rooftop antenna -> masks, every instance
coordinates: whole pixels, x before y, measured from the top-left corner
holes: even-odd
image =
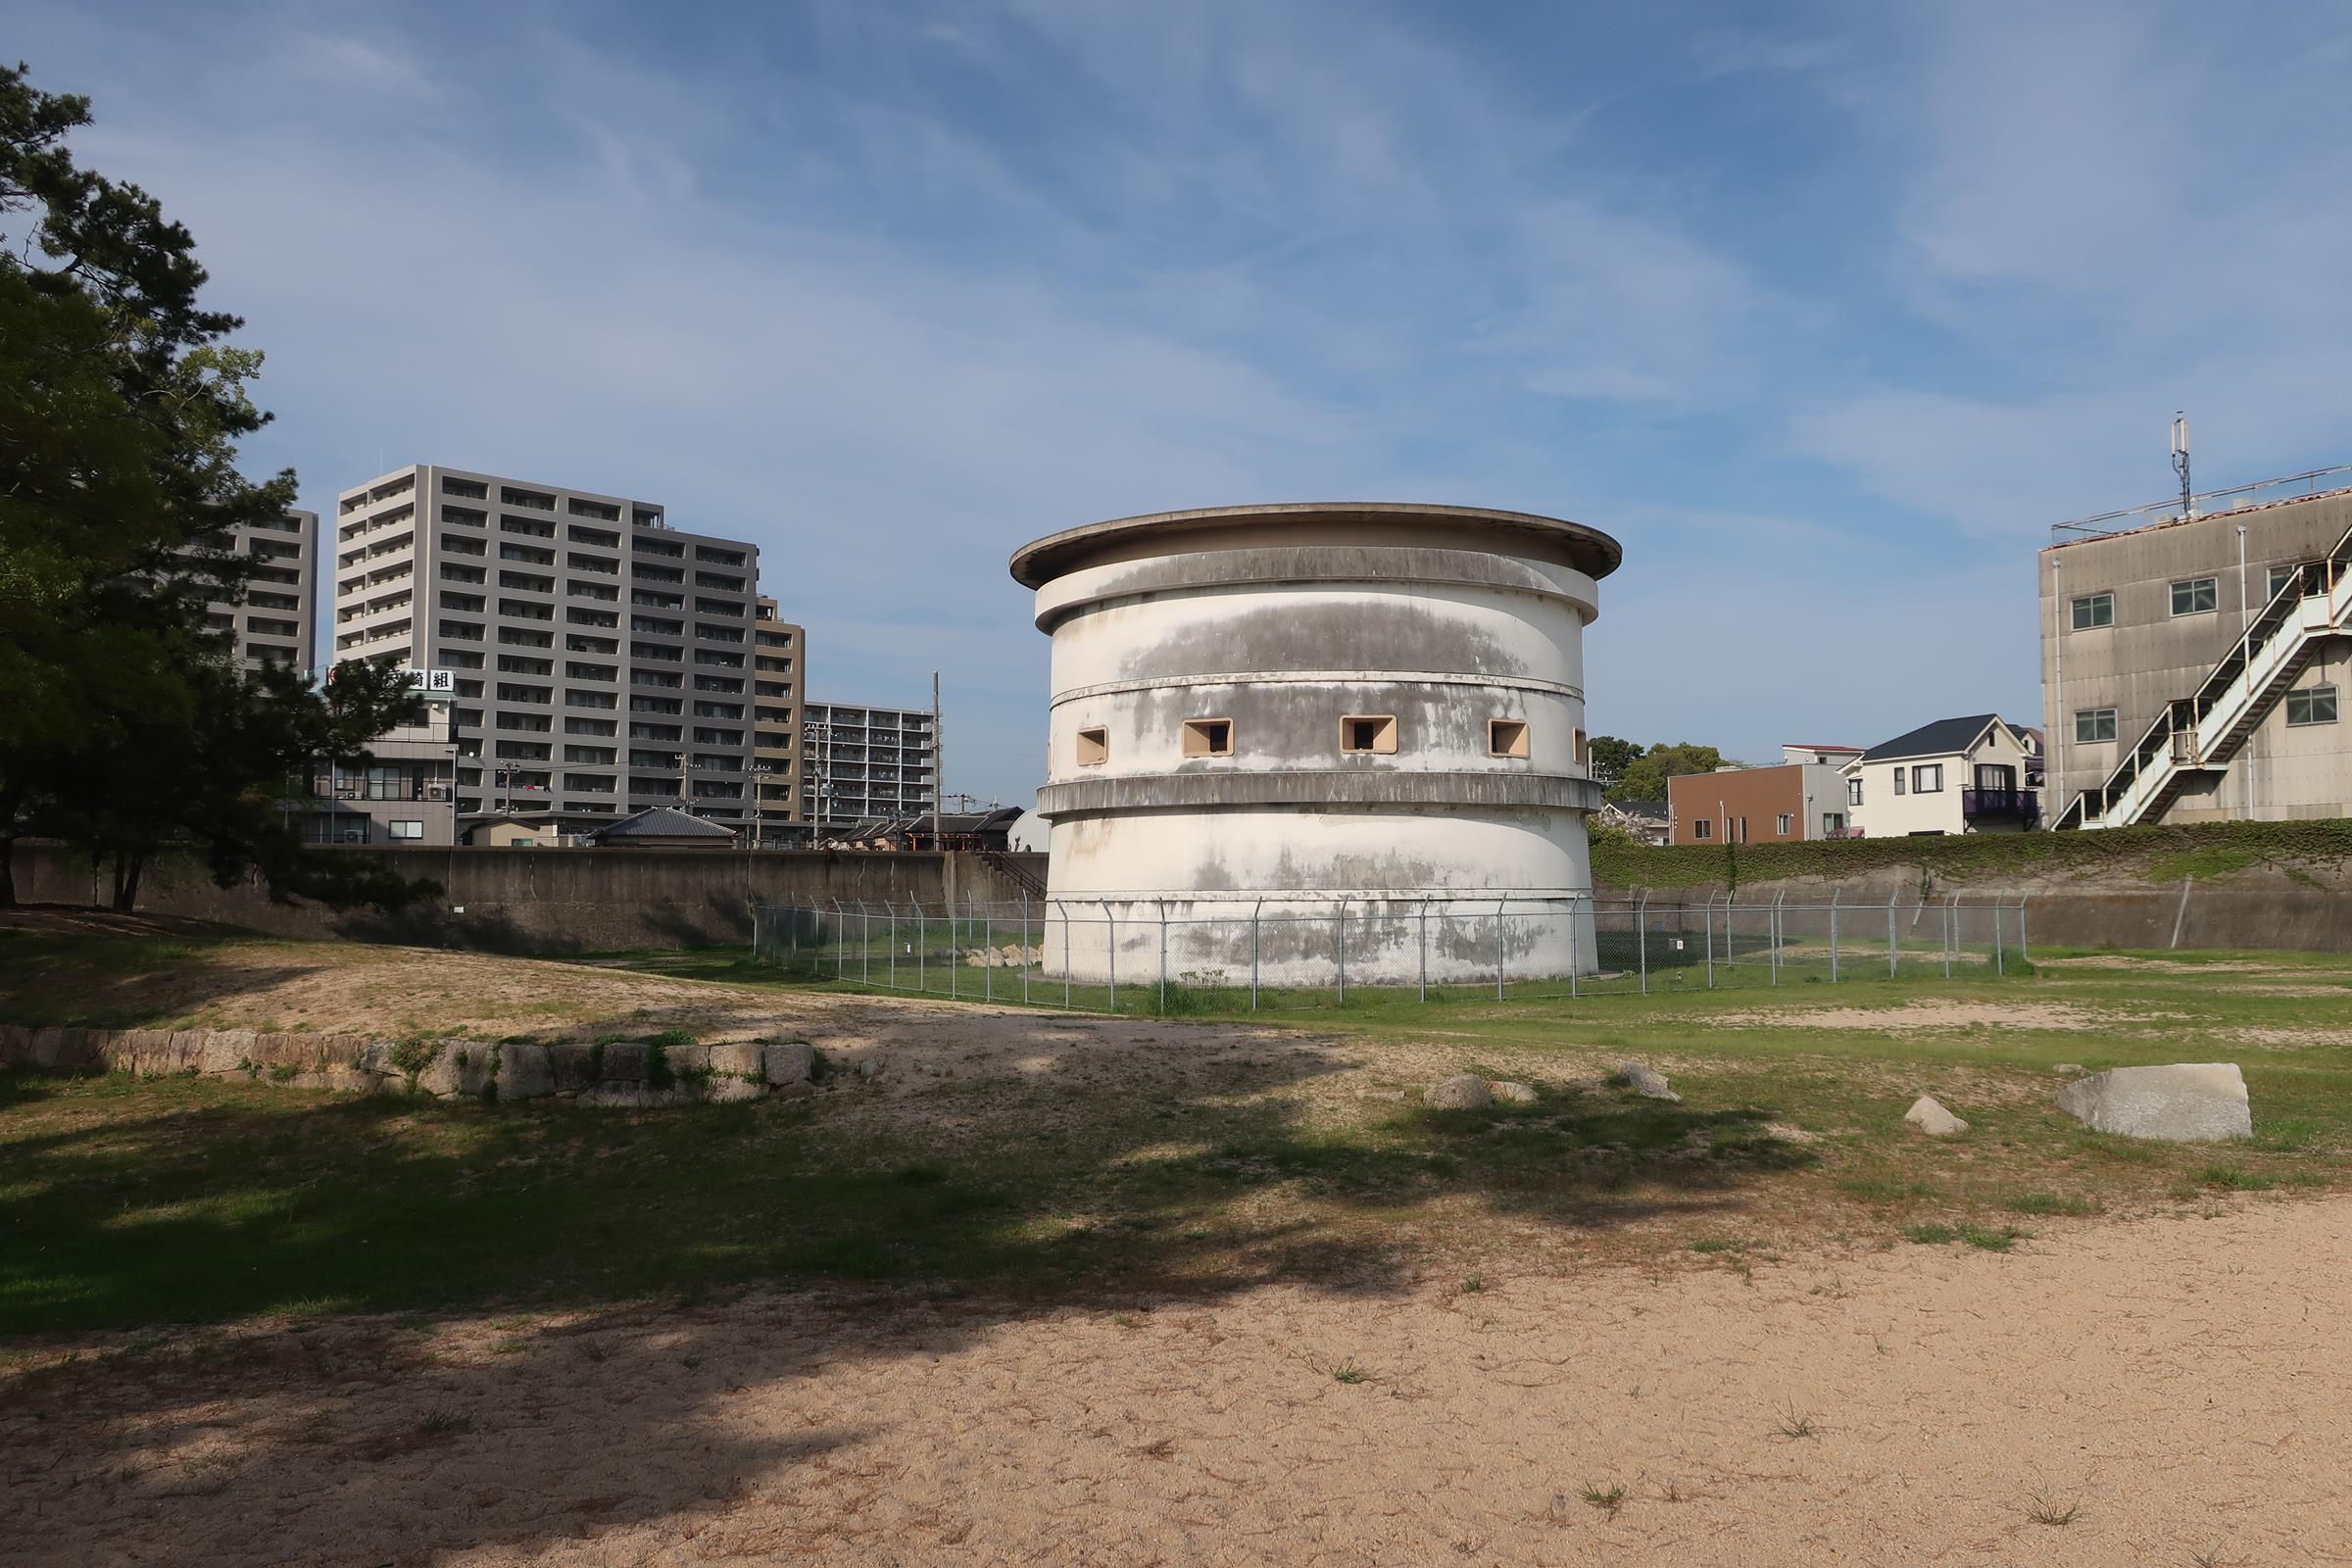
[[[2181,503],[2181,516],[2185,518],[2194,515],[2190,472],[2190,443],[2188,423],[2184,412],[2177,412],[2171,434],[2171,463],[2180,479]]]

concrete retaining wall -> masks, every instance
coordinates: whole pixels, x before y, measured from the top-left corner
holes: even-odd
[[[0,1024],[0,1064],[63,1071],[122,1071],[149,1077],[182,1074],[233,1078],[297,1088],[507,1101],[564,1099],[604,1105],[646,1106],[807,1095],[813,1089],[814,1052],[805,1043],[742,1043],[658,1047],[642,1042],[532,1045],[455,1040],[401,1042],[363,1036],[195,1030],[191,1031],[39,1028]]]
[[[2022,881],[2015,886],[1971,882],[1966,888],[1929,887],[1926,897],[1933,903],[1957,893],[1962,908],[2027,899],[2029,941],[2034,948],[2256,950],[2352,953],[2352,889],[2308,885],[2283,875],[2247,874],[2221,881],[2182,880],[2167,886],[2055,879]],[[1741,906],[1766,905],[1783,892],[1790,904],[1885,906],[1890,896],[1906,909],[1922,901],[1922,879],[1918,867],[1893,866],[1844,879],[1801,878],[1740,884],[1737,896]],[[1698,906],[1711,895],[1720,906],[1727,890],[1720,884],[1650,892],[1651,907]],[[1604,901],[1638,896],[1639,889],[1603,888],[1596,895]]]
[[[160,857],[143,874],[141,910],[218,921],[279,935],[388,942],[518,954],[560,954],[748,944],[755,902],[799,899],[906,907],[910,899],[937,910],[946,900],[1018,902],[1023,890],[986,858],[968,853],[762,852],[559,849],[337,848],[322,853],[377,856],[407,877],[440,882],[447,891],[434,905],[391,917],[363,909],[337,914],[313,904],[274,905],[257,877],[221,890],[190,857]],[[20,846],[13,860],[18,896],[24,902],[90,905],[106,897],[106,870],[58,846]],[[1044,881],[1045,856],[1008,856]]]

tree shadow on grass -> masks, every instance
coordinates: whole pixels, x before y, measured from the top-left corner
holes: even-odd
[[[334,1549],[374,1562],[493,1541],[523,1548],[662,1520],[720,1529],[745,1490],[787,1487],[859,1431],[749,1429],[725,1418],[730,1398],[871,1361],[974,1348],[994,1327],[1054,1310],[1214,1301],[1276,1281],[1358,1297],[1396,1297],[1411,1288],[1417,1262],[1393,1223],[1437,1205],[1577,1234],[1737,1206],[1742,1188],[1807,1163],[1808,1154],[1765,1134],[1769,1106],[1696,1109],[1595,1087],[1546,1087],[1536,1103],[1446,1112],[1403,1102],[1352,1119],[1313,1114],[1296,1092],[1353,1064],[1344,1050],[1271,1050],[1261,1037],[1108,1024],[1091,1037],[1040,1019],[1036,1060],[1081,1075],[1113,1049],[1173,1054],[1159,1080],[988,1080],[903,1088],[851,1082],[809,1100],[642,1112],[377,1099],[334,1101],[215,1080],[0,1080],[0,1328],[19,1334],[232,1321],[292,1312],[292,1326],[220,1332],[221,1351],[183,1332],[83,1370],[0,1380],[0,1398],[34,1413],[48,1439],[16,1489],[61,1543],[224,1542],[240,1529],[274,1555],[318,1546],[313,1520],[269,1501],[304,1497],[346,1521]],[[451,1323],[429,1341],[385,1314],[419,1310],[517,1316]],[[802,1293],[763,1306],[761,1289]]]

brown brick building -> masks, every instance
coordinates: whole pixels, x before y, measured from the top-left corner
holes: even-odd
[[[1676,776],[1668,780],[1672,844],[1786,842],[1845,836],[1848,828],[1847,792],[1839,770],[1861,753],[1857,747],[1789,744],[1783,747],[1784,761],[1778,765]]]

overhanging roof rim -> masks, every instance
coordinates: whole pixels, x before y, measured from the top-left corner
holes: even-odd
[[[1013,578],[1034,589],[1066,569],[1067,559],[1086,547],[1123,539],[1158,528],[1209,521],[1392,519],[1425,519],[1441,522],[1474,523],[1548,536],[1569,542],[1578,566],[1595,579],[1610,574],[1622,562],[1622,546],[1611,534],[1573,520],[1512,511],[1441,504],[1398,502],[1289,502],[1190,509],[1133,515],[1085,524],[1041,537],[1015,550],[1008,563]]]

